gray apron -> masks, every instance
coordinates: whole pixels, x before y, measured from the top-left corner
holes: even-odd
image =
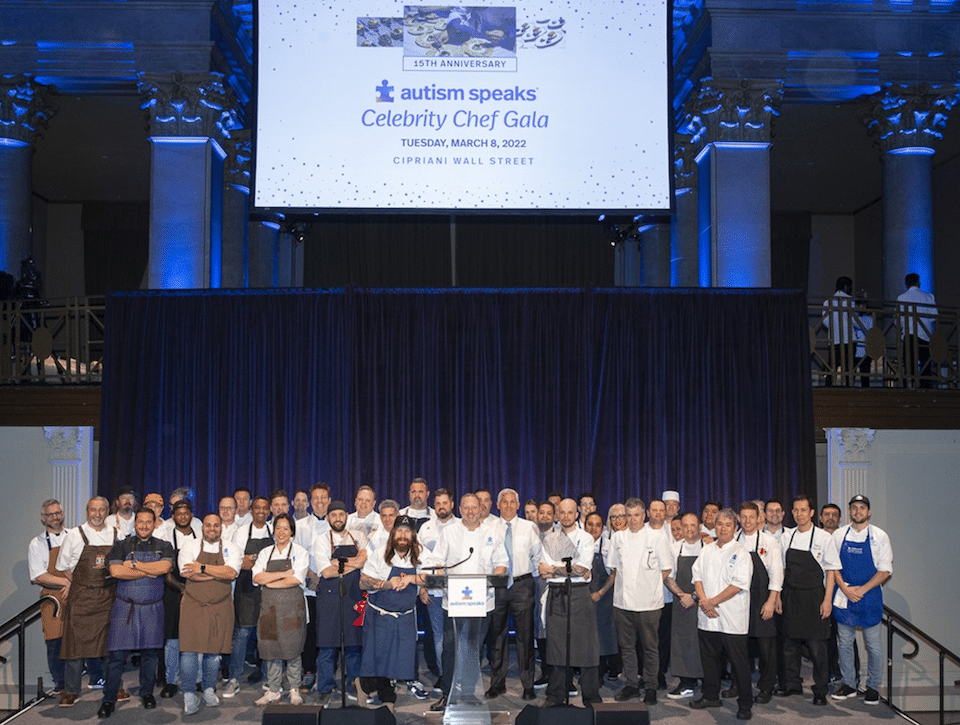
[[[252,581],[252,569],[241,569],[236,580],[234,595],[235,617],[236,626],[247,627],[255,627],[258,622],[260,608],[261,594],[260,587],[255,586]],[[249,555],[257,556],[261,550],[274,543],[268,524],[265,524],[268,536],[260,539],[253,539],[253,524],[251,523],[248,530],[248,538],[243,552],[244,556]]]
[[[304,595],[300,586],[283,588],[261,587],[260,613],[257,632],[259,656],[264,660],[289,660],[300,657],[306,641],[306,613]],[[264,570],[268,572],[286,571],[292,568],[290,555],[293,545],[291,540],[288,550],[287,558],[274,560],[272,556],[276,551],[275,545]]]
[[[674,596],[672,613],[670,674],[677,677],[700,678],[704,676],[700,654],[698,634],[698,607],[694,606],[685,610],[680,603],[680,597]],[[677,570],[675,580],[678,586],[683,592],[693,594],[695,590],[692,580],[692,567],[698,556],[679,556],[677,560]],[[700,546],[702,550],[703,544],[701,539]]]

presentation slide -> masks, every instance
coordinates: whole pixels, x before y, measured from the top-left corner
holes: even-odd
[[[670,209],[672,165],[669,90],[669,3],[665,0],[567,0],[490,5],[414,5],[386,0],[259,1],[256,20],[257,91],[253,181],[254,207],[267,210],[392,211],[657,211]]]

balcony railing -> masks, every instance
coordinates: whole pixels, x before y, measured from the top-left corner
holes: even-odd
[[[921,388],[960,389],[960,309],[939,307],[937,315],[921,305],[901,305],[895,301],[861,304],[850,298],[831,299],[827,307],[820,301],[809,303],[808,314],[812,381],[817,386]],[[0,301],[0,385],[33,384],[97,384],[101,382],[104,332],[104,297],[41,301]]]
[[[0,385],[35,383],[60,384],[93,384],[101,382],[104,330],[104,297],[88,297],[60,300],[21,300],[0,302]]]
[[[813,385],[830,386],[958,389],[960,384],[960,309],[939,307],[935,315],[928,306],[895,302],[859,303],[854,298],[831,298],[825,303],[810,303],[808,313]]]

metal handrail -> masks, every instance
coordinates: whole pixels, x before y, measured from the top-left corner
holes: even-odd
[[[917,387],[947,389],[960,389],[960,308],[938,306],[936,314],[922,304],[893,301],[863,302],[850,297],[831,297],[824,301],[808,301],[808,325],[813,383],[825,386],[864,387]]]
[[[893,704],[893,640],[895,634],[913,646],[913,652],[903,654],[904,659],[913,659],[919,652],[920,640],[937,652],[939,657],[939,724],[945,725],[945,660],[949,659],[960,668],[960,657],[925,632],[885,605],[884,609],[883,620],[887,627],[887,670],[886,699],[889,706],[900,715],[908,718],[907,713]]]
[[[38,600],[30,605],[0,626],[0,646],[16,636],[18,640],[18,708],[10,717],[14,716],[36,702],[42,701],[48,697],[43,687],[43,677],[38,678],[38,690],[35,698],[27,702],[26,697],[26,649],[25,636],[27,627],[41,619],[41,610],[42,600]],[[0,656],[0,664],[6,664],[6,658]],[[9,717],[0,722],[5,722]]]
[[[59,300],[12,300],[0,301],[0,385],[31,383],[84,384],[97,384],[101,382],[105,327],[105,297],[77,297]]]

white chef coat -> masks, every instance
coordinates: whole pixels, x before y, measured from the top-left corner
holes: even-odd
[[[715,541],[704,546],[697,560],[693,563],[692,578],[694,582],[701,581],[704,593],[710,599],[732,585],[741,589],[733,597],[717,605],[718,618],[710,618],[698,607],[698,628],[705,631],[739,635],[747,635],[749,630],[750,586],[754,566],[749,551],[738,541],[730,541],[721,548]]]
[[[660,610],[664,605],[662,571],[673,572],[673,555],[666,537],[661,530],[655,530],[645,526],[635,533],[628,529],[615,532],[611,538],[610,568],[618,570],[614,586],[614,607],[634,612]]]
[[[195,539],[191,538],[185,541],[179,550],[177,566],[182,575],[184,565],[196,560],[201,552],[215,553],[219,551],[222,543],[223,550],[224,565],[233,568],[238,574],[241,569],[243,555],[241,550],[233,543],[222,541],[211,543],[199,538]]]
[[[300,583],[300,589],[304,589],[306,574],[309,567],[310,556],[302,546],[291,541],[286,548],[281,550],[275,545],[266,547],[260,551],[251,571],[253,577],[265,570],[269,561],[286,560],[289,551],[291,559],[291,566],[294,575]]]
[[[766,569],[769,579],[768,591],[782,591],[784,564],[783,554],[779,542],[771,535],[759,530],[752,535],[747,535],[741,530],[737,532],[736,540],[744,545],[748,552],[755,552],[757,544],[757,536],[760,535],[759,549],[758,554]]]
[[[440,565],[452,565],[465,559],[463,563],[445,572],[449,574],[493,574],[496,567],[508,568],[509,562],[503,539],[498,530],[488,525],[480,523],[472,532],[460,520],[441,531],[432,555],[432,561]],[[495,601],[493,588],[487,586],[487,612],[492,611]],[[447,610],[447,596],[444,590],[443,608]]]

